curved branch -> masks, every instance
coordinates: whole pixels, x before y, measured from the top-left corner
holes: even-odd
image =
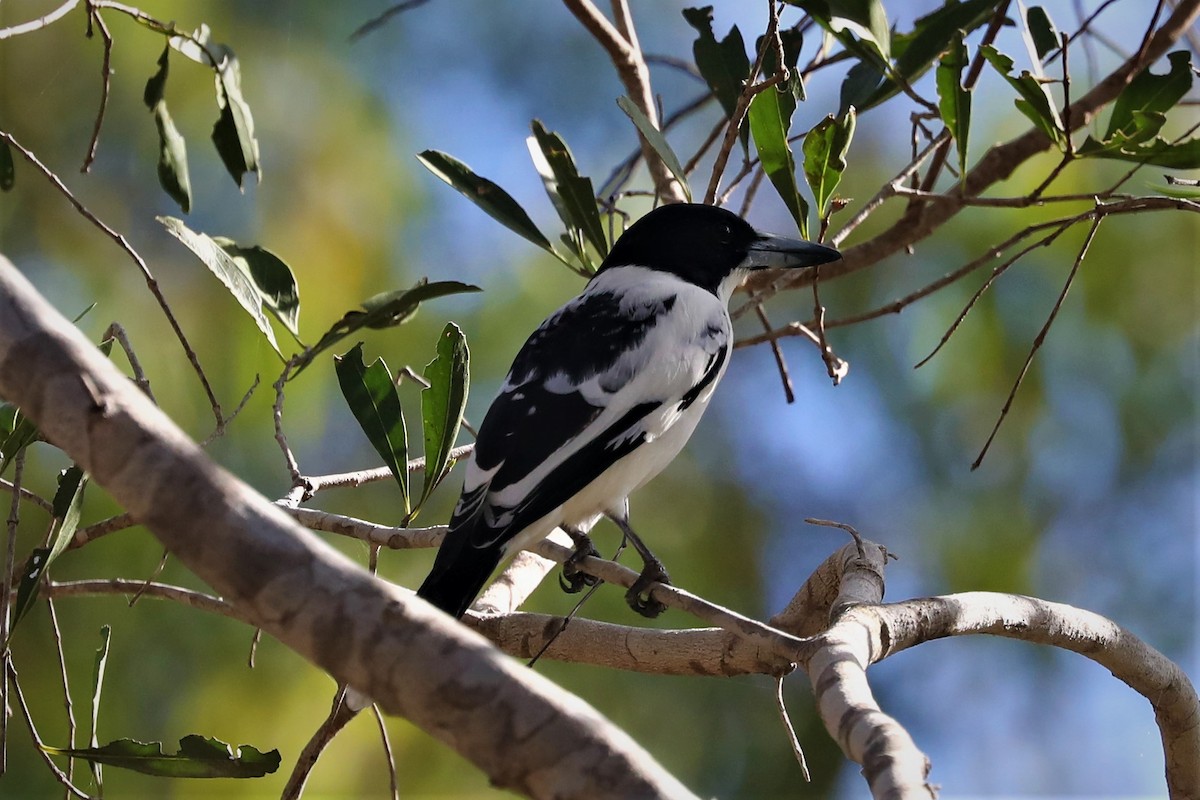
[[[1168,789],[1171,798],[1196,798],[1200,780],[1200,705],[1195,688],[1181,668],[1127,630],[1100,615],[1071,606],[1023,596],[986,592],[972,592],[933,598],[911,600],[869,609],[854,609],[843,618],[849,625],[864,616],[877,618],[887,632],[886,643],[875,652],[874,661],[929,640],[969,634],[989,634],[1067,649],[1095,661],[1151,702],[1162,739]]]
[[[53,310],[7,260],[0,257],[0,394],[17,403],[52,443],[62,448],[140,522],[156,534],[169,550],[252,622],[344,683],[357,687],[391,713],[403,715],[474,762],[496,784],[533,797],[692,797],[691,793],[627,736],[589,706],[506,657],[477,635],[413,596],[370,575],[297,524],[280,509],[215,464],[63,317]]]

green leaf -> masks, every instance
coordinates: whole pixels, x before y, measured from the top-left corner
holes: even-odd
[[[176,201],[185,215],[190,212],[192,198],[185,140],[178,131],[170,115],[165,101],[159,101],[153,109],[160,142],[159,158],[157,166],[157,172],[160,184],[170,197]]]
[[[866,107],[870,100],[881,91],[885,73],[882,67],[874,60],[867,59],[858,61],[847,72],[840,88],[838,115],[844,115],[850,108]]]
[[[777,87],[791,93],[796,101],[801,102],[805,100],[805,91],[801,71],[798,67],[799,56],[803,46],[803,33],[798,26],[779,30],[779,35],[781,48],[783,52],[783,67],[787,68],[789,73],[787,81]],[[768,47],[764,55],[762,70],[764,75],[770,76],[776,74],[780,69],[776,47]],[[762,50],[764,37],[760,36],[756,40],[754,53]]]
[[[718,42],[713,31],[713,10],[712,5],[698,8],[685,8],[682,13],[685,19],[699,34],[693,45],[693,55],[697,68],[723,109],[727,119],[731,119],[735,113],[744,84],[750,77],[751,63],[747,55],[743,38],[736,24],[726,36]],[[744,127],[741,133],[743,147],[747,145],[747,135]]]
[[[19,452],[38,439],[39,433],[34,423],[19,412],[16,407],[8,403],[0,403],[0,476],[2,476]]]
[[[1150,188],[1162,195],[1180,199],[1188,199],[1195,200],[1200,199],[1200,187],[1194,182],[1190,183],[1180,182],[1168,175],[1163,177],[1167,180],[1166,184],[1151,185]]]
[[[855,110],[852,106],[840,120],[830,114],[806,134],[803,144],[804,162],[804,172],[817,204],[818,213],[823,219],[829,212],[829,204],[847,166],[846,158],[854,133],[856,122]]]
[[[533,134],[527,141],[529,150],[546,190],[564,223],[580,245],[576,250],[584,264],[589,263],[582,246],[583,240],[587,240],[602,258],[607,255],[609,247],[599,213],[591,180],[579,174],[573,157],[568,147],[557,133],[547,131],[540,121],[532,120],[531,127]]]
[[[1022,71],[1020,75],[1015,77],[1011,74],[1014,66],[1013,60],[990,45],[982,45],[979,52],[1005,79],[1021,95],[1015,102],[1016,107],[1048,136],[1060,149],[1066,150],[1067,137],[1060,116],[1046,88],[1028,71]]]
[[[66,548],[77,530],[84,491],[88,478],[87,474],[76,464],[59,473],[57,489],[52,502],[53,523],[57,528],[49,548],[35,548],[27,559],[21,574],[14,603],[13,618],[10,633],[33,606],[38,597],[42,578],[48,568]]]
[[[348,312],[329,329],[316,344],[304,352],[296,361],[295,368],[291,374],[292,379],[312,362],[315,357],[350,334],[365,327],[373,329],[381,329],[402,324],[415,314],[420,303],[435,298],[452,294],[481,291],[479,287],[454,281],[429,282],[423,279],[411,289],[379,294],[363,302],[363,310],[353,310]]]
[[[1101,143],[1089,136],[1077,150],[1077,155],[1084,157],[1092,157],[1113,159],[1173,169],[1200,169],[1200,138],[1195,138],[1172,144],[1161,138],[1155,138],[1147,144],[1140,145],[1130,143],[1120,134],[1116,134],[1109,143]]]
[[[1168,73],[1160,75],[1152,73],[1149,68],[1136,75],[1121,92],[1115,101],[1104,140],[1110,140],[1119,133],[1129,137],[1136,133],[1139,126],[1134,116],[1136,112],[1164,114],[1173,108],[1191,89],[1193,78],[1190,55],[1187,51],[1177,51],[1168,55],[1170,66]]]
[[[275,772],[281,763],[278,749],[264,753],[249,745],[242,745],[236,748],[216,739],[192,734],[181,739],[178,754],[164,755],[161,742],[145,743],[129,739],[120,739],[98,747],[65,749],[43,746],[43,750],[48,754],[82,759],[155,776],[181,778],[256,778]]]
[[[962,32],[957,32],[952,40],[946,53],[942,56],[936,71],[936,83],[939,101],[939,111],[944,123],[954,139],[958,154],[960,175],[966,172],[972,94],[961,85],[962,72],[968,65],[968,52],[963,40]]]
[[[341,390],[352,413],[374,448],[379,453],[399,484],[406,516],[411,512],[407,464],[407,434],[404,418],[395,384],[386,363],[379,357],[368,367],[363,362],[361,342],[344,355],[334,357],[335,369]]]
[[[631,99],[626,96],[617,97],[617,104],[627,115],[679,183],[688,202],[692,201],[692,195],[686,174],[678,158],[660,130],[657,129]]]
[[[167,216],[158,216],[157,220],[174,236],[193,252],[224,285],[253,320],[277,354],[282,355],[270,324],[263,310],[263,298],[248,272],[214,239],[205,234],[192,231],[179,219]]]
[[[273,252],[256,245],[244,247],[224,237],[212,237],[213,241],[226,252],[251,280],[263,303],[293,336],[298,337],[298,320],[300,309],[298,286],[291,268]]]
[[[1059,48],[1060,44],[1060,37],[1056,28],[1043,7],[1039,6],[1033,6],[1026,11],[1026,25],[1039,59],[1045,59],[1047,54]]]
[[[892,35],[892,53],[895,59],[890,74],[885,77],[881,74],[882,84],[872,92],[842,105],[843,110],[850,104],[854,104],[860,113],[881,103],[900,92],[899,79],[911,84],[924,73],[943,52],[957,32],[970,33],[991,19],[1002,0],[966,0],[962,2],[949,3],[923,17],[916,19],[912,31]]]
[[[154,113],[160,144],[157,171],[161,186],[180,206],[184,213],[189,213],[192,200],[185,141],[177,129],[169,113],[164,95],[169,68],[169,54],[172,48],[168,42],[158,60],[158,71],[147,81],[143,98],[146,105]]]
[[[0,191],[8,191],[12,189],[15,183],[15,166],[8,140],[0,139]]]
[[[543,235],[520,205],[505,191],[495,183],[474,173],[469,166],[447,154],[436,150],[426,150],[417,155],[418,160],[428,169],[504,226],[541,248],[557,256],[551,242]]]
[[[451,451],[457,438],[466,404],[469,388],[469,352],[464,333],[451,321],[446,326],[438,340],[436,356],[426,367],[423,374],[429,386],[421,391],[421,400],[426,466],[419,508],[447,473]]]
[[[748,110],[749,126],[763,170],[792,215],[803,238],[808,238],[808,204],[798,191],[794,157],[788,141],[788,132],[797,102],[790,92],[779,91],[770,88],[755,95]]]
[[[217,103],[221,113],[213,128],[212,139],[225,166],[239,187],[243,187],[243,178],[246,172],[253,172],[261,182],[261,171],[259,159],[259,145],[255,137],[252,113],[241,92],[239,62],[228,49],[224,48],[225,56],[215,68],[216,74],[215,80]]]
[[[821,26],[835,35],[845,44],[850,34],[869,46],[885,62],[891,58],[891,33],[883,3],[879,0],[787,0],[789,4],[803,9]]]
[[[89,747],[95,749],[98,745],[98,717],[102,689],[106,668],[111,636],[111,626],[103,625],[100,630],[101,638],[101,645],[96,652],[93,671],[93,687],[91,705]],[[102,775],[101,762],[90,759],[89,763],[97,786],[102,787]]]

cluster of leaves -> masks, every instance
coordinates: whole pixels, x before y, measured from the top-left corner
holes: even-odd
[[[192,197],[185,140],[176,127],[167,107],[165,90],[169,69],[169,57],[172,50],[213,70],[219,116],[213,128],[211,138],[226,168],[240,187],[247,172],[254,173],[261,180],[258,143],[255,137],[252,113],[242,94],[239,62],[227,45],[210,43],[210,30],[204,25],[192,34],[177,33],[173,27],[164,29],[156,23],[140,20],[151,28],[167,34],[168,40],[158,60],[158,70],[147,82],[143,97],[145,104],[154,114],[160,140],[158,174],[162,187],[179,205],[185,214],[191,210]]]
[[[409,483],[408,458],[409,448],[407,427],[395,381],[385,361],[379,357],[368,366],[364,363],[361,342],[343,355],[335,358],[335,367],[340,387],[349,407],[371,444],[383,459],[399,486],[405,513],[402,526],[410,524],[431,494],[453,467],[451,453],[461,425],[469,388],[469,352],[464,334],[456,324],[449,322],[438,339],[436,357],[425,367],[423,374],[425,385],[420,393],[425,463],[423,486],[415,501]]]
[[[531,124],[532,134],[527,140],[529,152],[547,193],[565,228],[559,239],[565,251],[552,243],[511,195],[492,181],[477,174],[465,163],[441,151],[427,150],[418,154],[418,160],[428,169],[506,227],[552,255],[567,267],[584,276],[594,273],[610,247],[591,179],[580,173],[570,149],[558,133],[547,130],[536,118]]]

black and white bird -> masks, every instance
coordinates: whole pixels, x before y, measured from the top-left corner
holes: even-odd
[[[595,553],[586,534],[603,515],[613,519],[645,562],[642,574],[626,596],[631,606],[644,615],[655,616],[663,607],[644,595],[655,581],[667,582],[666,572],[629,525],[627,497],[667,466],[691,436],[729,362],[733,329],[727,306],[731,294],[751,269],[812,267],[841,258],[836,250],[814,243],[759,232],[734,213],[704,204],[671,204],[651,211],[624,231],[581,294],[568,302],[542,323],[519,351],[500,391],[481,423],[461,495],[430,573],[416,594],[456,617],[462,617],[500,562],[562,527],[576,540],[576,558]],[[564,567],[569,591],[594,582],[573,570],[571,561]]]

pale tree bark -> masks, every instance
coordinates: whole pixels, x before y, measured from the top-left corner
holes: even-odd
[[[8,261],[0,255],[0,394],[20,407],[49,441],[74,459],[139,522],[151,530],[171,552],[252,622],[342,682],[362,690],[390,713],[403,715],[477,764],[495,784],[532,797],[692,797],[691,793],[624,733],[588,705],[504,656],[482,638],[403,590],[373,577],[294,522],[288,515],[214,463],[36,291]]]

